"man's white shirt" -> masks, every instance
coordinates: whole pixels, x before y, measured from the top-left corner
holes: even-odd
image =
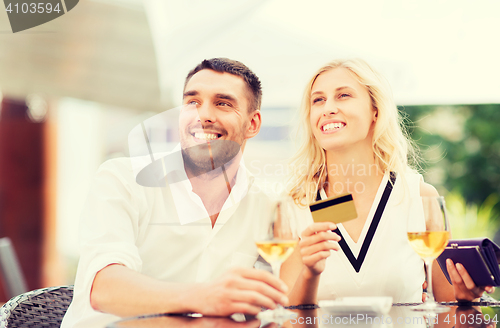
[[[209,217],[198,195],[192,192],[190,181],[185,179],[163,187],[145,187],[138,184],[129,157],[107,161],[101,166],[95,177],[81,217],[80,233],[81,255],[75,282],[74,298],[64,319],[62,327],[103,327],[119,317],[94,311],[90,305],[90,291],[94,278],[98,271],[113,263],[119,263],[133,270],[163,281],[188,283],[212,281],[234,266],[252,268],[258,256],[255,242],[267,227],[271,203],[271,198],[254,185],[254,178],[240,164],[234,185],[213,228]]]

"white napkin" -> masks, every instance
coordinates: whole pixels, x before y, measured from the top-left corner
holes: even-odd
[[[340,314],[352,313],[373,314],[387,314],[390,310],[392,306],[392,297],[345,297],[332,300],[325,300],[319,301],[319,306],[324,312]]]

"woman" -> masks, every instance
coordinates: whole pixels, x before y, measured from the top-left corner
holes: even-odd
[[[298,256],[302,258],[303,266],[291,295],[290,304],[315,303],[317,299],[330,299],[341,296],[392,296],[394,302],[417,302],[423,299],[422,289],[425,278],[423,262],[407,242],[407,225],[422,219],[416,201],[419,196],[438,196],[436,189],[423,181],[421,176],[409,167],[408,158],[416,159],[411,142],[402,130],[401,121],[388,83],[364,61],[357,59],[334,61],[318,70],[306,87],[300,112],[303,136],[303,142],[292,162],[294,173],[290,185],[289,193],[299,205],[305,206],[317,200],[324,199],[345,193],[352,193],[358,215],[356,219],[338,225],[341,236],[331,231],[337,228],[334,223],[313,223],[301,234],[300,251],[292,255],[296,258],[285,263],[283,272],[293,272],[297,270]],[[434,295],[439,302],[455,299],[471,300],[481,296],[484,290],[492,291],[493,287],[476,287],[463,267],[448,260],[447,264],[454,286],[449,285],[437,264],[433,266]],[[285,274],[284,280],[296,279]],[[378,219],[374,213],[381,213]]]

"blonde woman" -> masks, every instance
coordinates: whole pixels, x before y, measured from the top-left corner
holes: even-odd
[[[358,59],[333,61],[316,72],[307,85],[300,111],[300,122],[303,135],[301,147],[291,163],[294,174],[289,183],[289,193],[299,205],[306,206],[315,201],[348,192],[352,194],[358,217],[337,226],[332,223],[312,223],[302,234],[299,251],[284,266],[284,280],[294,280],[297,276],[287,276],[286,272],[300,272],[291,295],[291,304],[315,302],[319,299],[330,299],[342,296],[392,296],[394,302],[418,302],[422,300],[425,275],[423,262],[407,242],[407,224],[420,220],[416,199],[420,196],[438,196],[436,189],[423,181],[422,177],[409,167],[408,158],[415,158],[412,144],[403,131],[400,117],[389,86],[385,79],[365,62]],[[432,267],[434,294],[438,301],[457,299],[471,300],[481,296],[484,290],[492,291],[494,287],[476,287],[461,264],[454,265],[449,259],[448,267],[454,286],[449,284],[437,264]],[[299,263],[298,258],[302,258],[303,268],[298,268]]]

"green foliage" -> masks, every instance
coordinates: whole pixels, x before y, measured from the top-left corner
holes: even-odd
[[[500,194],[500,104],[486,104],[482,105],[434,106],[406,106],[400,109],[407,115],[410,122],[407,127],[408,131],[419,147],[424,161],[421,165],[426,181],[436,186],[441,194],[446,194],[446,190],[452,190],[464,198],[464,205],[481,207],[473,204],[483,204],[491,194],[498,198]],[[499,223],[498,211],[489,213],[491,219]],[[500,207],[497,201],[496,205],[497,211]]]
[[[454,239],[458,239],[480,237],[490,237],[492,240],[497,229],[497,224],[490,219],[497,216],[495,209],[495,207],[499,202],[499,197],[495,194],[490,195],[483,203],[479,205],[474,203],[467,204],[461,194],[455,191],[450,193],[446,196],[446,207],[448,211],[452,237]]]

